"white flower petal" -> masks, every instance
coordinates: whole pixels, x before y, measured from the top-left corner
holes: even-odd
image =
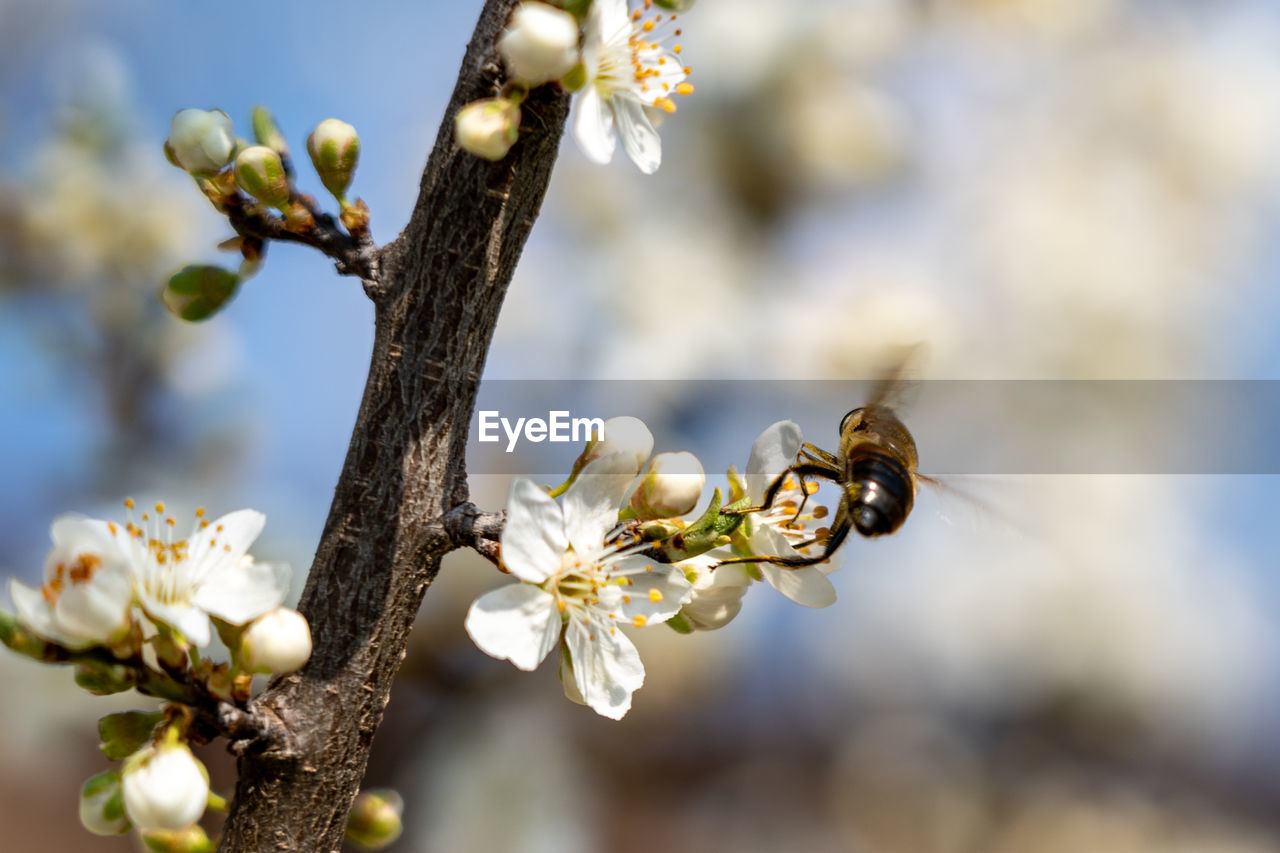
[[[87,582],[69,582],[62,591],[53,610],[54,621],[65,634],[81,638],[87,641],[102,642],[115,639],[127,628],[133,593],[132,576],[127,566],[115,562],[98,569]]]
[[[185,639],[200,647],[207,646],[211,639],[211,627],[207,614],[201,609],[185,604],[167,604],[154,599],[144,590],[139,590],[139,598],[144,610],[152,620],[166,625],[180,633]]]
[[[217,519],[193,537],[187,563],[192,566],[193,579],[198,583],[210,574],[218,572],[221,565],[238,563],[261,532],[265,524],[265,514],[251,509],[241,509],[227,514]]]
[[[588,19],[588,37],[608,41],[624,37],[631,31],[631,19],[626,0],[598,0],[592,3]]]
[[[836,602],[836,593],[829,579],[815,567],[808,567],[791,569],[761,561],[758,565],[766,581],[781,593],[795,602],[804,606],[817,609],[829,606]]]
[[[631,707],[631,694],[643,685],[644,669],[638,653],[631,641],[622,632],[601,624],[587,624],[571,619],[565,634],[571,657],[576,686],[585,703],[599,714],[612,719],[621,719]]]
[[[557,644],[561,629],[561,620],[552,595],[529,584],[514,583],[486,593],[473,603],[465,619],[465,628],[478,647],[492,657],[510,660],[518,669],[533,671]]]
[[[215,575],[206,577],[190,600],[193,605],[234,625],[243,625],[279,606],[287,595],[290,587],[291,573],[287,564],[242,560],[233,566],[224,567]]]
[[[105,562],[124,558],[117,535],[112,534],[110,525],[105,521],[72,514],[58,516],[51,525],[51,536],[55,545],[74,553],[90,552],[102,556]],[[117,533],[123,532],[121,528],[116,526]]]
[[[577,97],[573,119],[573,129],[574,137],[579,147],[589,160],[601,164],[610,163],[616,147],[616,140],[613,130],[613,116],[599,92],[592,85],[588,85]]]
[[[625,569],[649,566],[652,570],[631,575],[629,579],[632,583],[624,588],[620,609],[627,620],[638,627],[664,622],[674,616],[693,595],[692,586],[679,568],[668,565],[659,564],[645,557],[631,555],[612,564]]]
[[[634,478],[634,455],[617,451],[594,461],[584,468],[564,496],[564,509],[565,527],[569,543],[580,556],[598,553],[602,548],[604,536],[617,525],[622,498]]]
[[[509,493],[506,522],[501,538],[501,556],[503,564],[517,577],[531,583],[541,583],[559,569],[569,542],[566,536],[564,514],[558,505],[538,486],[530,480],[521,478],[513,482]]]
[[[794,463],[802,444],[802,435],[799,426],[792,421],[786,420],[772,425],[762,432],[754,443],[744,476],[744,480],[753,504],[758,505],[767,489],[785,469]]]
[[[616,121],[618,134],[621,138],[624,149],[630,158],[643,173],[652,175],[659,168],[661,161],[661,144],[659,136],[647,117],[640,102],[626,97],[615,97],[609,102]]]
[[[11,579],[9,591],[19,622],[38,635],[48,640],[76,648],[83,647],[86,643],[63,635],[54,622],[52,611],[40,590],[31,588],[15,579]]]

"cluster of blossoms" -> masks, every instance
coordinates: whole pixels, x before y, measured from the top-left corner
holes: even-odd
[[[685,79],[692,71],[682,62],[680,44],[664,47],[664,43],[681,35],[673,9],[688,5],[670,0],[657,3],[669,11],[654,11],[655,0],[643,0],[641,7],[631,11],[626,0],[596,0],[562,3],[565,8],[533,0],[519,4],[497,44],[511,79],[502,96],[473,102],[463,107],[456,116],[456,140],[462,149],[489,160],[502,160],[519,137],[520,104],[530,88],[554,82],[574,92],[573,133],[582,151],[595,163],[609,163],[620,139],[629,158],[647,175],[657,171],[661,161],[661,146],[654,122],[677,109],[674,96],[691,94],[694,88]]]
[[[531,672],[554,650],[559,650],[560,676],[567,697],[615,720],[629,711],[633,692],[642,685],[645,673],[636,648],[620,628],[640,628],[664,622],[681,633],[722,628],[739,613],[747,589],[754,581],[765,581],[793,600],[810,608],[833,604],[836,592],[821,567],[790,569],[764,562],[743,562],[716,567],[724,559],[767,555],[794,556],[827,531],[806,531],[806,523],[826,516],[826,508],[808,499],[813,490],[787,480],[769,512],[736,512],[760,504],[766,489],[794,463],[802,445],[799,428],[789,420],[772,425],[755,441],[744,476],[728,470],[730,504],[723,506],[720,488],[715,489],[707,508],[697,519],[687,519],[699,503],[707,481],[700,462],[690,453],[661,453],[649,459],[654,443],[649,429],[635,417],[619,417],[605,421],[603,436],[591,440],[578,458],[566,483],[549,491],[524,478],[511,485],[501,545],[501,565],[519,580],[477,598],[466,617],[466,630],[482,651]]]
[[[332,218],[320,211],[314,199],[298,191],[288,144],[270,113],[260,105],[254,110],[252,124],[256,145],[236,136],[231,118],[221,110],[184,109],[175,114],[164,150],[169,162],[189,173],[216,209],[233,220],[256,219],[256,227],[248,230],[237,224],[238,236],[222,243],[219,248],[239,251],[243,259],[236,272],[209,265],[188,265],[171,277],[161,296],[170,311],[184,320],[203,320],[213,315],[231,299],[241,282],[255,274],[261,265],[268,236],[278,233],[305,241],[322,230],[333,230]],[[307,139],[307,153],[324,187],[336,198],[340,208],[339,220],[352,238],[368,234],[369,210],[362,200],[349,201],[347,196],[358,160],[360,141],[353,126],[332,117],[319,123]]]
[[[137,828],[151,850],[212,851],[212,844],[198,823],[208,806],[223,802],[210,792],[207,772],[187,744],[208,738],[197,724],[192,705],[224,703],[244,708],[250,696],[253,674],[286,674],[301,668],[311,656],[311,634],[305,617],[281,605],[291,584],[287,565],[255,561],[247,552],[266,522],[263,514],[246,508],[209,521],[200,509],[188,538],[175,537],[176,520],[159,504],[135,522],[133,501],[127,501],[128,515],[124,523],[67,515],[52,524],[53,546],[46,559],[44,581],[38,589],[11,579],[9,590],[17,616],[0,613],[0,639],[16,651],[42,661],[77,665],[77,683],[96,694],[116,693],[135,687],[141,692],[174,700],[161,711],[111,714],[100,722],[104,753],[124,765],[91,778],[83,787],[80,812],[84,826],[98,835],[120,834]],[[198,651],[211,644],[215,631],[229,651],[229,662],[216,663]]]

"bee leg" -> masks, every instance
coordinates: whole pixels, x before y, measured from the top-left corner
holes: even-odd
[[[819,463],[806,462],[793,465],[783,471],[770,485],[763,496],[761,505],[733,510],[723,510],[723,514],[745,514],[769,509],[786,480],[789,474],[795,474],[801,477],[812,476],[838,482],[841,476],[841,472],[838,468]]]
[[[800,451],[800,455],[810,462],[824,463],[838,469],[840,466],[839,459],[834,455],[815,446],[815,445],[805,442]]]
[[[716,564],[713,569],[725,564],[765,562],[790,568],[801,568],[820,564],[830,559],[845,539],[853,525],[847,507],[848,501],[843,497],[824,544],[818,536],[794,546],[798,550],[816,544],[823,544],[823,552],[813,557],[787,557],[775,555],[736,557],[724,560]]]

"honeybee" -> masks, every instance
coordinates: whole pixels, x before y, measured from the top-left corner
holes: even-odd
[[[918,473],[918,451],[913,437],[892,406],[902,385],[900,365],[878,381],[868,401],[848,412],[840,421],[838,454],[833,454],[806,442],[801,447],[796,461],[779,475],[766,490],[759,506],[738,509],[738,514],[768,511],[785,484],[799,482],[804,497],[795,515],[800,515],[808,498],[807,477],[836,483],[842,488],[839,504],[825,537],[816,537],[794,545],[798,551],[817,544],[823,548],[816,556],[757,555],[727,559],[719,563],[767,562],[791,568],[813,566],[829,559],[853,530],[868,538],[894,533],[902,526],[912,509],[920,480],[931,481]]]

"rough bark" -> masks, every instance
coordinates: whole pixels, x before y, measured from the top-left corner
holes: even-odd
[[[403,235],[383,249],[365,288],[376,304],[376,333],[368,382],[330,513],[300,604],[312,627],[315,651],[303,671],[275,682],[254,704],[254,709],[278,721],[284,734],[264,749],[261,741],[239,743],[239,781],[220,849],[224,851],[336,851],[341,847],[346,816],[364,774],[368,753],[405,650],[410,626],[444,553],[466,541],[453,536],[444,516],[467,500],[464,449],[480,375],[506,288],[543,198],[568,110],[568,97],[552,86],[537,89],[524,104],[521,140],[505,160],[492,164],[459,151],[453,141],[453,115],[461,104],[498,93],[501,74],[493,43],[516,0],[489,0],[483,9],[422,180],[417,206]]]

